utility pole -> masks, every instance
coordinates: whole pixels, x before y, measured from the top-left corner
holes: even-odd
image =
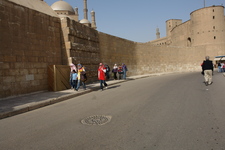
[[[205,0],[204,1],[204,8],[205,6]]]

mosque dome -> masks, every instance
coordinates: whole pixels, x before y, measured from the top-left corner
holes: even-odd
[[[79,23],[86,24],[90,24],[90,23],[87,19],[83,19],[79,21],[81,22]]]
[[[71,5],[64,1],[60,0],[61,1],[58,1],[52,4],[51,7],[54,11],[60,10],[63,11],[69,11],[74,13],[74,10]]]

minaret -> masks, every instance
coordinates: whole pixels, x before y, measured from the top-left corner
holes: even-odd
[[[91,26],[93,29],[97,29],[96,24],[95,17],[95,13],[92,9],[91,14],[91,18],[92,18],[91,22]]]
[[[156,39],[159,39],[160,38],[160,34],[158,26],[156,29]]]
[[[77,21],[79,20],[78,8],[76,7],[75,6],[74,11],[75,9],[74,20]]]
[[[77,15],[80,15],[78,13],[78,9],[79,8],[75,7],[75,15],[79,16]]]
[[[83,8],[84,15],[84,19],[87,19],[88,21],[88,13],[87,4],[87,0],[84,0],[84,10]]]

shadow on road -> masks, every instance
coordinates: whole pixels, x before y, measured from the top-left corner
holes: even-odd
[[[107,88],[110,89],[121,87],[119,86],[121,85],[114,85],[116,86],[111,86]]]

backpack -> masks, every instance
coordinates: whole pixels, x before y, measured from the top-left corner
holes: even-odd
[[[84,82],[87,80],[87,76],[85,71],[82,71],[80,74],[80,79],[83,83]]]

